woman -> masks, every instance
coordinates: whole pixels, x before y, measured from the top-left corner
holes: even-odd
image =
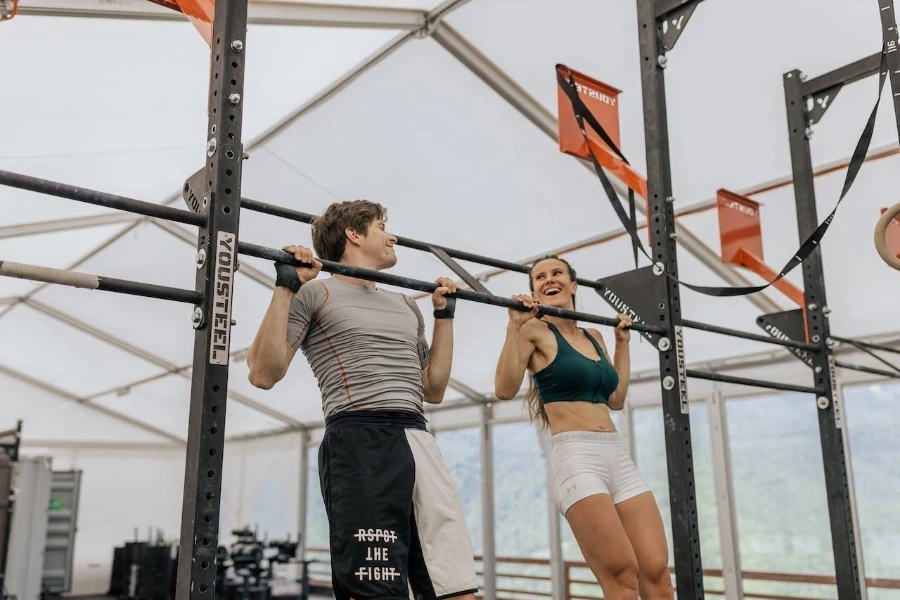
[[[631,319],[621,313],[616,327],[614,363],[598,330],[577,328],[575,321],[547,315],[537,318],[539,305],[575,310],[576,273],[566,260],[550,255],[535,262],[530,271],[530,295],[512,296],[531,311],[509,310],[507,333],[495,375],[495,395],[502,399],[511,399],[518,393],[527,369],[533,375],[526,399],[532,420],[539,420],[551,433],[551,456],[556,478],[550,483],[561,512],[568,521],[584,557],[608,600],[637,599],[649,600],[674,598],[668,567],[668,552],[662,520],[653,496],[630,457],[628,449],[611,420],[610,410],[622,410],[629,382],[630,362],[629,348]]]

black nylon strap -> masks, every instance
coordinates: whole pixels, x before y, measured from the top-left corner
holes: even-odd
[[[704,295],[723,297],[743,296],[764,290],[784,277],[806,259],[816,248],[833,220],[838,208],[856,179],[863,163],[871,142],[882,92],[887,75],[887,48],[883,45],[877,99],[864,129],[858,141],[849,165],[841,195],[832,211],[801,246],[773,280],[761,286],[729,287],[698,286],[681,281],[666,271],[667,276],[681,285]],[[627,160],[578,95],[571,71],[564,65],[557,65],[557,80],[560,87],[570,100],[576,120],[587,145],[592,164],[615,211],[624,227],[631,237],[635,258],[639,249],[651,262],[655,262],[641,242],[637,232],[633,212],[631,218],[627,217],[608,177],[599,163],[588,140],[585,121],[618,156],[628,165]],[[629,201],[633,209],[633,190],[629,190]],[[568,79],[559,70],[564,68],[568,73]]]

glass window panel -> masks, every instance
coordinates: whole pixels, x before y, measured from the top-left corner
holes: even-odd
[[[529,422],[495,425],[493,431],[494,466],[495,538],[496,556],[501,557],[549,559],[548,493],[546,463],[536,427]],[[549,565],[498,564],[497,573],[519,574],[549,578],[545,581],[498,577],[497,588],[551,593]]]
[[[900,470],[896,458],[900,453],[900,442],[896,432],[897,417],[900,400],[900,384],[892,383],[848,387],[844,389],[846,419],[849,436],[860,533],[863,549],[866,577],[900,579],[900,519],[897,512],[897,499],[900,495]],[[869,587],[869,599],[900,598],[900,592]]]
[[[835,575],[816,405],[813,396],[794,394],[779,394],[745,399],[731,399],[725,405],[733,479],[738,535],[742,570]],[[796,583],[767,582],[744,579],[744,593],[835,597],[833,586]]]

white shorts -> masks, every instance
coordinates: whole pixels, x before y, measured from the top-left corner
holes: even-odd
[[[554,477],[551,488],[560,511],[563,515],[579,500],[597,494],[607,494],[617,504],[650,490],[630,456],[627,445],[620,434],[612,432],[576,432],[557,433],[551,437],[551,455]]]

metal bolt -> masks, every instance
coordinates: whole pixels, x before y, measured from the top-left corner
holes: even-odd
[[[243,42],[240,40],[234,40],[231,44],[231,48],[234,52],[239,53],[243,50]]]
[[[246,152],[243,152],[243,160],[247,160],[250,158],[250,154]]]
[[[814,135],[814,131],[811,127],[807,127],[805,130],[804,134],[807,139],[809,139]]]
[[[827,306],[823,306],[822,311],[823,314],[827,316],[828,315],[832,312],[830,308]]]
[[[659,304],[659,308],[660,310],[664,310],[666,305],[665,306],[665,302],[660,302]]]
[[[661,351],[666,351],[671,347],[671,343],[669,339],[667,338],[661,338],[658,343],[658,349]]]
[[[808,306],[808,310],[813,311],[818,309],[818,308],[817,304],[813,303],[810,303]]]
[[[820,338],[821,337],[817,334],[812,336],[812,341],[816,343],[819,342]]]
[[[676,232],[672,232],[669,234],[669,238],[675,240],[673,239],[677,239],[678,236]]]
[[[204,266],[206,258],[206,250],[201,248],[195,255],[195,262],[198,269],[202,268]]]
[[[675,199],[674,196],[669,196],[666,198],[666,202],[669,203],[674,203]]]
[[[207,153],[208,157],[212,157],[216,154],[217,143],[216,138],[213,137],[208,141],[207,146]]]
[[[236,93],[234,93],[229,96],[229,100],[232,105],[236,105],[240,103],[241,99],[241,98],[240,94]]]
[[[208,204],[209,199],[208,196],[204,196],[202,200],[202,206],[205,208]]]
[[[817,399],[817,406],[821,409],[827,409],[829,405],[829,401],[827,397],[823,396],[819,396]]]
[[[820,374],[822,371],[822,367],[820,366],[816,366],[814,370],[816,374]]]
[[[800,76],[800,80],[803,81],[807,81],[808,79],[808,75],[804,73],[801,73]]]
[[[673,389],[675,384],[674,380],[672,376],[666,376],[663,380],[663,385],[664,389],[669,390]]]
[[[826,345],[830,348],[834,348],[837,344],[837,342],[831,338],[827,338],[826,341]]]
[[[231,325],[232,327],[236,326],[237,323],[235,319],[231,319]]]
[[[196,307],[192,315],[192,324],[194,329],[199,329],[203,324],[203,312],[200,307]]]
[[[653,266],[653,271],[654,275],[658,276],[664,273],[665,271],[665,267],[663,263],[661,262],[655,262]]]
[[[658,63],[660,67],[660,68],[665,69],[667,65],[668,60],[666,56],[667,55],[662,54],[658,56]]]

